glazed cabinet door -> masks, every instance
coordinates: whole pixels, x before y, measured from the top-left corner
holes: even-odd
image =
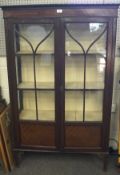
[[[89,19],[84,22],[75,20],[70,22],[64,21],[65,39],[65,68],[64,85],[65,83],[64,92],[64,148],[67,149],[102,149],[102,139],[104,111],[104,101],[105,79],[105,74],[107,58],[107,54],[106,50],[107,46],[107,23],[103,22],[94,22],[95,20],[90,21]]]
[[[31,21],[14,24],[14,33],[15,63],[16,74],[17,94],[17,105],[18,111],[17,115],[19,124],[20,143],[22,147],[38,147],[50,149],[56,149],[56,136],[57,138],[56,131],[56,112],[55,108],[57,103],[56,100],[56,92],[55,85],[56,83],[55,76],[56,78],[55,71],[55,22],[47,19],[42,21],[32,23]]]

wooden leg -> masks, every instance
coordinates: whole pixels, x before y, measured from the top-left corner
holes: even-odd
[[[106,173],[108,166],[108,157],[109,155],[105,153],[104,155],[103,153],[103,171],[105,171]]]
[[[107,153],[100,153],[98,154],[97,154],[99,158],[103,161],[103,171],[106,172],[107,171],[108,163],[108,158],[109,154]]]
[[[17,151],[15,152],[14,153],[15,164],[18,168],[19,167],[21,162],[23,158],[24,152]]]

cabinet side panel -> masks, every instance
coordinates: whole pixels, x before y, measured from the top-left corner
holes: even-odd
[[[115,52],[116,36],[116,30],[117,20],[116,18],[112,18],[109,20],[108,27],[108,31],[107,48],[107,64],[106,69],[105,86],[104,105],[104,117],[103,124],[104,122],[103,129],[103,137],[102,135],[103,141],[103,146],[105,151],[108,151],[109,147],[109,141],[110,125],[111,109],[112,103],[112,99],[113,83],[114,68]]]
[[[20,141],[19,130],[19,125],[17,116],[18,112],[17,95],[16,78],[15,60],[14,47],[14,26],[11,20],[12,19],[9,19],[5,20],[5,32],[6,44],[7,60],[8,76],[9,85],[10,95],[11,112],[12,134],[12,143],[13,147],[17,147],[18,146]]]

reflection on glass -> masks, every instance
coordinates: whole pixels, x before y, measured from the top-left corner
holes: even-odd
[[[38,113],[38,120],[47,121],[55,121],[55,97],[54,92],[50,91],[38,91],[37,93],[37,97]]]
[[[36,120],[36,110],[35,99],[35,95],[34,91],[19,91],[18,94],[18,101],[20,114],[19,115],[20,120]]]
[[[100,30],[100,28],[104,25],[101,23],[89,23],[89,26],[90,32],[95,32],[99,30]]]
[[[83,121],[83,93],[79,91],[75,92],[77,91],[71,91],[73,92],[69,91],[71,92],[66,91],[65,94],[65,121]]]

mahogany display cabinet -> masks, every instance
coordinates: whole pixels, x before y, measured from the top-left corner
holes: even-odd
[[[9,83],[10,97],[12,112],[13,146],[13,151],[25,151],[32,150],[62,152],[76,152],[103,153],[105,156],[108,152],[110,120],[111,112],[114,64],[116,29],[117,14],[118,4],[113,5],[109,4],[99,5],[80,5],[41,5],[19,6],[2,6],[5,24],[7,59]]]

